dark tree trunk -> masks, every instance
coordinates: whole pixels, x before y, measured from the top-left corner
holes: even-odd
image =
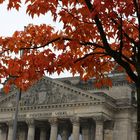
[[[139,81],[136,85],[137,95],[137,140],[140,140],[140,83]]]

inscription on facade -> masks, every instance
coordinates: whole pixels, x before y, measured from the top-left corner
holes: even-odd
[[[51,117],[63,117],[61,116],[65,117],[71,115],[69,114],[74,114],[66,111],[55,111],[57,112],[53,112],[39,113],[35,113],[28,115],[30,116],[23,115],[19,115],[21,119],[23,116],[23,118],[27,117],[32,118],[38,118]]]
[[[34,112],[34,114],[30,114],[29,117],[38,118],[44,117],[48,117],[52,116],[52,112],[49,112],[45,113],[39,113],[35,114]]]
[[[68,116],[68,112],[66,111],[62,111],[58,112],[53,112],[53,116]]]

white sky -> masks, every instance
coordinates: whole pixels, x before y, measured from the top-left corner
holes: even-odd
[[[50,14],[44,15],[46,16],[42,15],[39,17],[35,16],[35,17],[33,20],[28,14],[27,16],[25,6],[22,6],[19,11],[17,11],[13,9],[9,11],[7,11],[6,3],[5,3],[1,5],[0,6],[0,20],[1,18],[0,25],[0,36],[10,36],[15,32],[13,31],[19,30],[23,30],[24,28],[24,26],[26,26],[31,23],[34,24],[44,24],[42,23],[51,24],[53,26],[58,27],[56,28],[61,29],[62,27],[62,25],[58,23],[54,23],[52,19]],[[57,74],[55,74],[50,77],[67,77],[72,75],[67,72],[63,73],[58,76]]]
[[[0,17],[1,20],[0,25],[0,35],[7,36],[12,35],[12,33],[16,30],[23,30],[24,28],[24,26],[26,26],[31,23],[34,24],[40,24],[45,23],[53,25],[51,26],[57,26],[60,30],[61,26],[60,24],[55,24],[52,19],[50,15],[51,14],[44,15],[46,16],[42,15],[39,17],[35,16],[35,18],[33,19],[28,15],[26,14],[26,10],[24,5],[21,7],[19,11],[17,11],[14,9],[8,11],[5,3],[1,5],[0,6],[0,14],[1,12]]]

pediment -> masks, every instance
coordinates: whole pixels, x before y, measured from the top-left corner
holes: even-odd
[[[45,77],[40,80],[27,91],[26,92],[22,94],[21,101],[20,100],[21,105],[26,106],[39,105],[52,104],[71,103],[83,102],[94,101],[100,101],[103,99],[97,95],[92,94],[87,92],[87,91],[82,90],[67,84],[63,83],[62,82],[55,79],[56,80],[46,77]],[[15,92],[10,94],[11,98],[8,97],[7,100],[5,97],[5,102],[0,102],[0,105],[3,106],[8,107],[15,106],[15,96],[13,96],[17,93]]]

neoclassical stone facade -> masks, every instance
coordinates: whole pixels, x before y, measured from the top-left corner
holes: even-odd
[[[131,84],[127,83],[125,79],[124,74],[117,74],[109,76],[113,82],[113,87],[102,87],[101,89],[97,89],[93,86],[94,78],[86,82],[80,81],[78,76],[76,77],[53,79],[46,77],[43,78],[22,95],[19,106],[18,120],[17,133],[17,140],[136,140],[136,108],[135,87]],[[15,101],[16,93],[19,91],[13,88],[8,95],[1,94],[0,101],[0,140],[12,140],[13,130],[13,122],[15,110]]]

